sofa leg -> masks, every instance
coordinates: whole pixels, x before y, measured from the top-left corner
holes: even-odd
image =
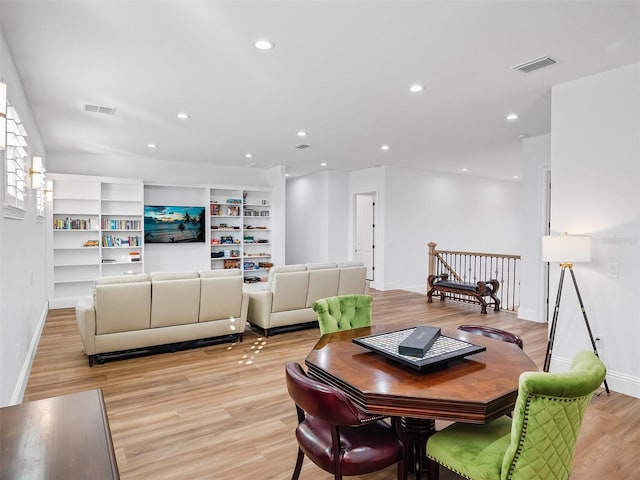
[[[88,355],[88,362],[90,367],[93,367],[95,358],[94,359],[94,355]]]

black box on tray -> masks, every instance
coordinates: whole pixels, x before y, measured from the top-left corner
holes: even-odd
[[[441,329],[437,327],[419,326],[398,345],[398,354],[417,357],[423,357],[440,335]]]

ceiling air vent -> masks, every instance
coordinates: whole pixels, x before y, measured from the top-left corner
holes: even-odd
[[[300,149],[305,149],[310,148],[310,145],[306,144],[301,144],[297,145],[293,148]]]
[[[529,61],[511,68],[518,70],[522,72],[527,73],[546,67],[552,65],[557,62],[551,58],[547,56],[543,56]]]
[[[88,104],[84,104],[84,111],[88,112],[97,113],[108,115],[114,115],[115,113],[115,108],[95,105]]]

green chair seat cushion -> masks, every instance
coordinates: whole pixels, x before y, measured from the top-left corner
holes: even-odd
[[[466,478],[477,480],[500,480],[503,459],[510,442],[511,419],[507,417],[501,417],[488,424],[483,425],[456,423],[446,428],[430,438],[427,444],[427,455],[453,471]]]
[[[371,325],[371,313],[372,297],[369,295],[344,295],[320,299],[313,304],[313,310],[317,313],[320,330],[323,334],[369,326]]]

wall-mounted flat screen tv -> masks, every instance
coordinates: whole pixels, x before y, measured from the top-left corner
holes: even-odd
[[[201,243],[205,242],[205,207],[197,206],[158,206],[144,205],[144,242],[148,244],[155,243],[191,243],[196,242]]]

